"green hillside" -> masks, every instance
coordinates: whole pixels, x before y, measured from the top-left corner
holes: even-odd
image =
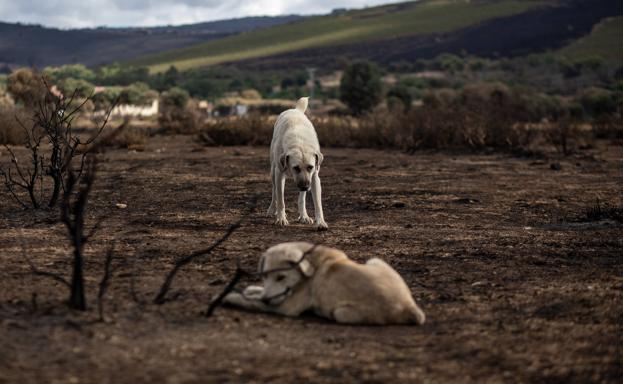
[[[568,58],[579,59],[594,56],[600,56],[608,60],[623,62],[623,17],[614,17],[603,21],[596,26],[590,35],[576,41],[559,51],[559,54]]]
[[[149,66],[151,72],[161,72],[173,64],[179,69],[185,69],[283,53],[314,47],[376,40],[403,36],[446,32],[472,25],[489,19],[517,14],[551,2],[543,0],[504,0],[493,2],[461,0],[424,0],[417,2],[402,3],[346,12],[338,15],[312,17],[299,22],[248,32],[186,48],[148,56],[134,60],[129,64]]]

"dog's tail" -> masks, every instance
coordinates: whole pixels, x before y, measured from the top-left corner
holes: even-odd
[[[423,311],[415,304],[410,308],[408,309],[408,313],[409,323],[421,325],[425,323],[426,319],[426,317]]]
[[[308,107],[309,97],[302,97],[297,101],[296,105],[296,109],[304,113]]]

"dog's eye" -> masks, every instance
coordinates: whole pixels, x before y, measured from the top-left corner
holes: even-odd
[[[313,166],[311,165],[310,164],[307,168],[307,170],[311,172],[313,170]]]
[[[296,166],[292,168],[297,172],[300,172],[301,170],[299,166]]]
[[[283,281],[285,279],[285,275],[279,275],[276,277],[276,281]]]

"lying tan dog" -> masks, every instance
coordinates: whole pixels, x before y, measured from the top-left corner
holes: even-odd
[[[317,246],[304,242],[289,242],[270,247],[262,256],[259,265],[259,270],[263,280],[263,286],[248,286],[243,293],[230,293],[225,297],[224,302],[248,309],[275,313],[288,316],[297,316],[310,309],[320,316],[335,320],[340,323],[355,324],[424,324],[425,315],[415,302],[408,287],[398,273],[382,260],[375,258],[368,260],[366,264],[359,264],[349,259],[343,252],[329,247]]]

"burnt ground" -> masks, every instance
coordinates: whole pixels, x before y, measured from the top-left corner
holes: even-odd
[[[64,286],[31,273],[26,258],[42,269],[68,274],[70,250],[61,224],[50,221],[51,213],[22,211],[3,194],[0,207],[0,383],[83,382],[133,383],[150,381],[177,383],[240,381],[390,382],[615,382],[623,376],[623,226],[613,219],[586,221],[586,209],[597,201],[623,206],[623,147],[612,147],[580,156],[559,159],[561,170],[551,170],[549,160],[493,155],[416,154],[412,156],[393,151],[327,149],[322,173],[325,213],[331,230],[319,234],[303,224],[277,229],[263,214],[270,200],[267,147],[202,148],[189,137],[157,137],[150,140],[144,153],[112,150],[100,156],[100,169],[89,211],[89,221],[112,214],[88,247],[86,270],[90,310],[83,314],[66,310]],[[261,251],[275,243],[303,239],[341,248],[359,262],[378,255],[400,271],[428,318],[425,326],[341,326],[311,316],[291,319],[221,307],[211,319],[199,315],[232,275],[237,261],[252,270]],[[169,302],[159,306],[150,303],[175,258],[209,245],[242,213],[255,190],[260,192],[258,211],[213,254],[185,267],[175,280]],[[117,268],[104,302],[105,321],[98,323],[95,303],[105,250],[114,239]],[[287,203],[290,220],[295,218],[296,190],[288,183]],[[116,209],[115,203],[127,203],[127,209]]]

